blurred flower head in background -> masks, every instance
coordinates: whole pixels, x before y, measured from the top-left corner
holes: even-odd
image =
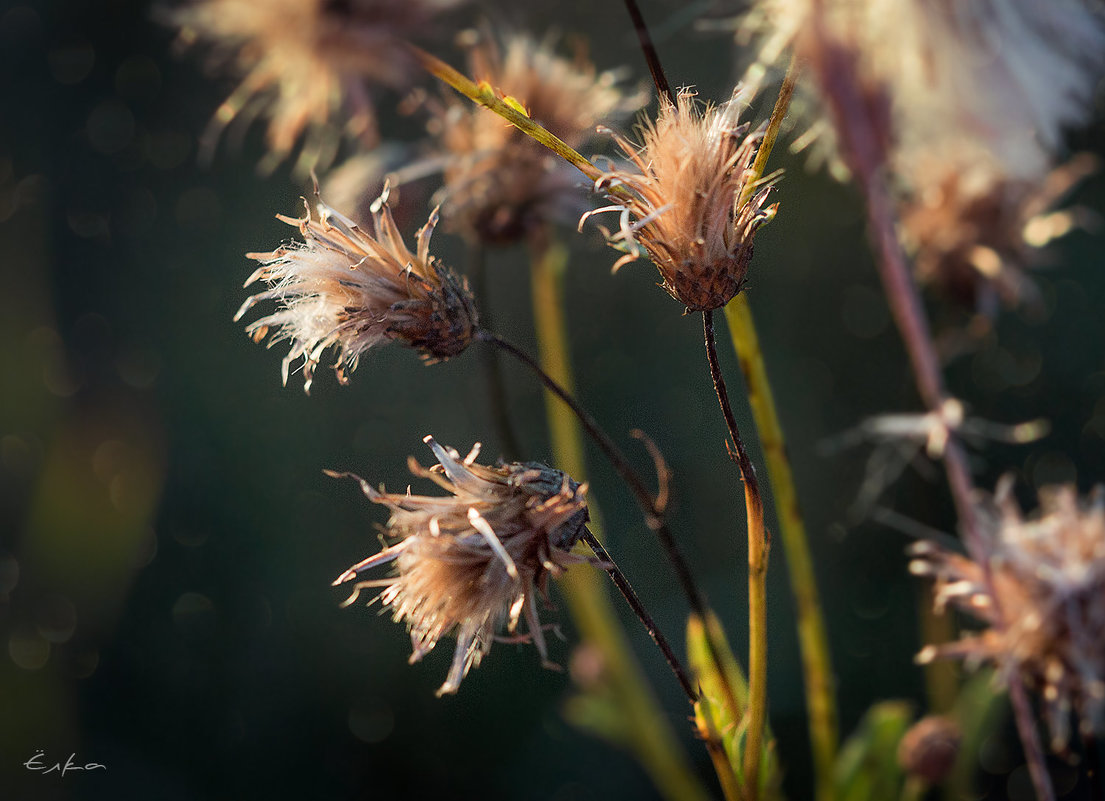
[[[308,168],[332,159],[338,138],[331,133],[335,125],[371,144],[377,138],[375,116],[370,97],[370,85],[399,89],[408,86],[419,72],[405,45],[406,39],[422,36],[435,14],[460,4],[462,0],[193,0],[170,15],[184,43],[206,40],[222,61],[231,61],[244,78],[238,87],[218,109],[207,136],[207,149],[213,148],[221,130],[237,118],[247,123],[258,115],[268,116],[267,142],[277,162],[289,154],[305,130],[315,134],[304,147],[299,166]]]
[[[1099,487],[1083,502],[1072,485],[1041,488],[1039,513],[1026,519],[1012,496],[1012,480],[1002,481],[991,503],[980,509],[988,532],[984,565],[926,541],[912,547],[911,573],[934,579],[936,610],[941,611],[950,604],[989,625],[983,632],[950,643],[927,646],[917,658],[924,663],[940,657],[962,658],[977,663],[994,663],[1004,682],[1021,681],[1042,695],[1054,750],[1063,751],[1069,741],[1071,713],[1079,714],[1082,733],[1105,733],[1105,623],[1105,489]]]
[[[440,101],[431,101],[430,131],[445,161],[441,208],[448,226],[486,243],[506,243],[521,240],[544,223],[572,221],[586,209],[587,186],[578,171],[493,113],[448,91]],[[599,72],[582,50],[571,59],[557,55],[550,44],[517,34],[504,36],[501,43],[489,34],[475,35],[467,54],[469,75],[522,107],[527,115],[576,150],[590,142],[599,123],[615,124],[639,108],[646,98],[642,91],[626,91],[618,85],[618,74],[612,71]]]
[[[270,288],[247,299],[234,317],[239,319],[258,302],[275,299],[281,308],[246,327],[257,342],[273,332],[269,345],[288,339],[292,343],[281,367],[285,385],[292,365],[302,357],[305,391],[309,392],[317,365],[327,348],[337,348],[336,376],[345,385],[363,353],[386,340],[396,340],[418,350],[428,362],[447,359],[465,350],[477,331],[477,312],[467,282],[429,254],[429,242],[438,217],[436,209],[417,234],[417,251],[413,254],[407,248],[388,207],[387,187],[373,208],[374,232],[371,236],[353,222],[319,200],[315,220],[308,209],[304,219],[277,218],[299,228],[305,242],[294,242],[267,253],[246,254],[263,263],[246,281],[246,286],[263,279]]]
[[[614,263],[614,270],[645,255],[655,264],[663,279],[662,287],[690,311],[712,310],[724,305],[742,289],[753,250],[753,237],[758,228],[773,217],[777,206],[765,206],[773,181],[765,181],[748,191],[749,175],[763,132],[749,132],[749,125],[738,120],[748,96],[739,86],[730,101],[715,107],[698,105],[692,90],[681,90],[675,106],[663,98],[657,120],[644,122],[639,146],[615,134],[615,139],[632,164],[628,168],[609,170],[595,184],[613,205],[586,214],[580,224],[593,215],[612,211],[621,214],[617,233],[602,229],[610,245],[626,253]]]
[[[852,169],[889,168],[897,191],[906,237],[915,254],[918,277],[968,306],[992,316],[1000,302],[1009,305],[1033,301],[1034,287],[1022,270],[1037,260],[1033,248],[1071,229],[1052,214],[1048,236],[1035,220],[1086,174],[1084,159],[1062,166],[1065,132],[1089,121],[1094,90],[1105,71],[1105,6],[1084,0],[1038,3],[1031,0],[984,0],[972,3],[908,0],[760,0],[742,23],[743,38],[759,37],[758,56],[747,77],[763,82],[789,50],[812,69],[803,96],[814,103],[844,79],[854,84],[853,107],[828,125],[814,121],[804,141],[827,131],[866,163],[847,165]],[[861,113],[874,136],[862,138],[856,120]],[[848,176],[837,157],[837,177]]]
[[[1070,208],[1055,210],[1055,205],[1098,166],[1096,157],[1081,153],[1037,181],[1012,180],[993,172],[960,170],[954,165],[938,160],[918,170],[914,188],[902,204],[901,225],[903,241],[913,255],[916,276],[924,284],[935,284],[946,297],[989,318],[995,317],[1000,306],[1019,306],[1038,311],[1042,303],[1037,287],[1025,270],[1042,262],[1047,253],[1042,250],[1050,241],[1092,221],[1086,209]]]
[[[477,464],[478,445],[462,460],[458,452],[425,438],[440,464],[428,471],[412,459],[409,467],[414,475],[431,479],[452,494],[438,497],[382,493],[355,475],[367,498],[392,510],[385,536],[394,542],[379,553],[351,567],[335,581],[335,585],[355,579],[361,571],[394,562],[394,576],[357,583],[346,605],[353,603],[364,588],[384,587],[377,599],[391,611],[396,622],[405,621],[410,631],[413,651],[410,662],[418,662],[445,636],[455,633],[457,642],[448,677],[437,694],[455,693],[464,677],[488,653],[502,623],[513,636],[523,616],[528,630],[519,639],[533,642],[544,661],[548,658],[547,645],[537,609],[537,595],[546,596],[548,577],[588,558],[570,554],[587,521],[586,488],[559,471],[538,463],[511,463],[492,468]]]

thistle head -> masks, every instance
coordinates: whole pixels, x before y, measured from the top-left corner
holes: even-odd
[[[689,90],[680,91],[675,105],[662,100],[658,118],[642,125],[640,146],[614,135],[630,163],[626,168],[610,170],[597,180],[596,189],[604,192],[611,205],[584,215],[581,224],[594,213],[619,212],[621,224],[616,234],[602,228],[610,245],[626,253],[614,263],[615,270],[645,254],[660,271],[663,288],[690,311],[705,311],[722,307],[742,289],[753,251],[753,237],[760,226],[773,217],[777,206],[765,206],[772,184],[771,180],[749,187],[751,170],[763,133],[749,131],[749,124],[738,122],[743,96],[739,88],[729,102],[716,107],[700,107]]]
[[[912,548],[911,572],[934,580],[937,611],[951,604],[987,625],[981,633],[951,643],[927,646],[917,658],[924,663],[939,657],[955,657],[995,665],[1003,682],[1019,681],[1041,694],[1054,750],[1063,751],[1069,739],[1071,713],[1078,713],[1083,733],[1105,733],[1105,642],[1100,635],[1105,628],[1105,491],[1099,488],[1083,501],[1072,486],[1042,488],[1039,513],[1025,519],[1011,495],[1011,481],[1001,484],[992,502],[982,509],[987,530],[986,552],[973,560],[925,541]]]
[[[413,651],[410,662],[420,661],[444,636],[455,635],[457,640],[449,675],[437,694],[455,693],[466,673],[488,653],[498,631],[505,625],[507,633],[534,643],[543,660],[547,660],[547,643],[537,611],[537,595],[545,596],[548,578],[574,563],[589,561],[569,553],[587,523],[586,489],[563,473],[538,463],[515,463],[491,467],[477,464],[478,444],[465,458],[428,437],[424,438],[440,463],[428,470],[411,461],[412,474],[433,480],[450,494],[441,497],[384,493],[355,476],[369,500],[387,507],[392,512],[384,534],[389,543],[382,551],[349,568],[335,581],[335,585],[356,580],[361,572],[390,562],[394,567],[391,577],[356,583],[347,604],[353,603],[365,587],[384,587],[377,598],[397,622],[403,621],[409,629]],[[523,618],[528,631],[519,635],[516,629]]]
[[[441,201],[447,225],[489,245],[520,241],[536,228],[548,223],[575,219],[585,209],[586,188],[577,171],[495,114],[450,94],[432,106],[430,129],[446,161]],[[507,37],[501,45],[487,36],[469,47],[468,74],[516,106],[575,150],[585,145],[593,136],[597,124],[622,118],[641,106],[643,93],[624,93],[612,71],[601,72],[581,53],[573,59],[561,57],[548,45],[519,34]]]
[[[270,334],[269,346],[285,339],[292,343],[281,368],[285,385],[291,367],[302,358],[305,392],[310,390],[315,370],[325,350],[336,349],[335,373],[344,385],[364,352],[391,339],[418,350],[427,363],[447,359],[464,351],[477,332],[478,318],[467,282],[429,254],[430,238],[438,218],[436,209],[418,234],[415,253],[408,250],[389,210],[386,189],[372,209],[374,232],[370,234],[320,200],[313,218],[309,207],[303,219],[277,218],[298,228],[304,239],[265,253],[246,254],[262,263],[246,282],[265,281],[269,288],[248,298],[234,317],[239,320],[256,302],[276,300],[279,309],[247,326],[247,332],[258,342]]]

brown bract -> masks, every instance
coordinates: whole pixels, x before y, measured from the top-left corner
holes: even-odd
[[[292,365],[302,357],[305,392],[310,390],[315,368],[328,347],[337,349],[336,372],[339,382],[345,384],[362,354],[383,341],[395,340],[418,350],[428,362],[446,359],[463,351],[475,335],[479,321],[467,282],[429,254],[429,243],[437,218],[436,208],[417,236],[417,252],[409,252],[387,206],[387,188],[373,209],[374,234],[368,234],[350,220],[318,200],[317,220],[312,218],[309,207],[303,219],[277,218],[298,228],[305,242],[294,242],[269,253],[246,254],[263,263],[246,281],[246,286],[263,279],[270,288],[247,299],[235,316],[236,321],[259,301],[276,300],[280,309],[250,324],[246,330],[258,342],[272,332],[269,346],[286,339],[292,344],[281,368],[285,385]]]
[[[750,133],[748,124],[739,122],[742,98],[739,88],[730,101],[718,107],[699,107],[690,91],[681,91],[675,107],[662,99],[658,118],[642,125],[640,147],[615,134],[615,139],[632,163],[630,167],[608,171],[596,183],[596,191],[603,191],[612,205],[587,213],[580,221],[580,227],[593,214],[620,212],[620,227],[615,233],[602,229],[611,245],[626,252],[614,265],[614,270],[645,255],[656,265],[662,277],[662,287],[690,311],[712,310],[723,306],[742,289],[752,255],[754,233],[776,212],[776,205],[764,206],[773,182],[764,181],[752,191],[746,202],[741,201],[763,132]]]
[[[515,640],[533,641],[543,660],[547,660],[547,644],[537,608],[537,595],[546,596],[547,581],[569,565],[590,560],[569,553],[587,523],[586,489],[563,473],[538,463],[512,463],[493,468],[477,464],[478,444],[463,460],[454,449],[442,447],[427,435],[425,439],[440,463],[428,471],[412,459],[409,467],[414,475],[431,479],[451,494],[439,497],[383,493],[356,476],[367,498],[392,510],[385,534],[390,543],[380,552],[351,567],[335,580],[335,585],[356,580],[361,572],[385,564],[395,565],[392,577],[357,582],[345,606],[354,602],[365,588],[383,587],[377,598],[398,622],[406,622],[412,641],[411,663],[421,660],[444,636],[455,634],[457,642],[448,678],[437,694],[455,693],[464,677],[488,652],[502,625]],[[526,619],[527,632],[516,634],[520,619]]]
[[[368,86],[406,87],[419,72],[404,42],[423,33],[434,14],[458,4],[459,0],[257,0],[196,0],[174,13],[174,22],[182,29],[182,41],[207,40],[225,60],[233,60],[244,80],[218,110],[213,123],[216,133],[240,115],[249,120],[261,112],[269,117],[267,144],[278,157],[288,154],[306,128],[321,131],[336,118],[350,133],[372,141],[375,137],[375,116],[369,98]]]
[[[1003,682],[1021,681],[1041,694],[1055,750],[1064,750],[1070,738],[1070,715],[1077,711],[1083,733],[1105,733],[1105,565],[1105,492],[1100,488],[1083,502],[1073,486],[1043,488],[1040,492],[1041,509],[1033,518],[1024,518],[1011,495],[1011,481],[1000,485],[992,506],[982,509],[988,524],[986,571],[982,564],[925,541],[912,548],[911,572],[934,579],[938,612],[950,604],[989,625],[982,633],[950,643],[927,646],[917,657],[923,663],[939,657],[954,657],[995,665]]]
[[[573,220],[586,208],[586,184],[577,171],[492,112],[449,93],[442,103],[430,104],[434,114],[429,127],[445,160],[442,208],[447,225],[485,243],[508,243],[523,239],[538,226],[550,222]],[[531,118],[578,151],[593,137],[597,123],[619,120],[639,108],[645,97],[639,92],[627,94],[619,88],[615,72],[600,72],[582,53],[571,59],[558,56],[549,45],[538,43],[523,35],[509,36],[501,48],[487,37],[470,48],[468,73],[500,95],[517,101]]]

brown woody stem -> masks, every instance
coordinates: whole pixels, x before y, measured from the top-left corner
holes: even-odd
[[[625,0],[625,4],[634,26],[645,59],[655,86],[660,96],[666,99],[672,106],[676,106],[676,98],[671,88],[658,56],[646,23],[637,4],[636,0]]]
[[[648,527],[655,532],[676,573],[679,582],[693,611],[700,616],[705,616],[707,607],[704,597],[698,587],[665,519],[665,513],[620,449],[586,409],[582,407],[576,399],[547,374],[536,360],[523,350],[509,341],[485,329],[480,329],[479,338],[510,354],[529,368],[545,387],[564,403],[577,418],[584,429],[609,460],[619,475],[629,488],[645,515]]]
[[[689,701],[692,705],[698,701],[698,696],[689,679],[686,672],[666,639],[660,631],[624,575],[595,536],[585,527],[582,540],[590,547],[602,564],[602,568],[606,571],[629,605],[645,627],[650,637],[661,651]]]

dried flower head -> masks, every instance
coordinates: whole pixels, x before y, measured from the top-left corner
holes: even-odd
[[[575,220],[585,207],[587,190],[577,171],[493,113],[450,94],[434,106],[430,129],[446,161],[442,199],[443,215],[450,226],[487,243],[507,243],[520,240],[544,222]],[[639,108],[645,97],[640,91],[628,95],[619,88],[616,72],[599,72],[582,52],[573,59],[559,57],[547,43],[539,44],[523,34],[508,37],[501,48],[488,36],[469,48],[469,75],[522,106],[530,117],[576,150],[584,146],[594,134],[597,123],[620,119]]]
[[[368,85],[403,88],[418,71],[403,41],[422,32],[435,13],[458,4],[459,0],[203,0],[194,0],[173,15],[183,41],[209,40],[220,54],[233,59],[245,79],[217,111],[209,137],[209,147],[221,129],[239,116],[250,120],[260,112],[269,116],[268,145],[278,158],[286,156],[305,129],[314,128],[320,137],[313,152],[303,154],[309,164],[322,160],[323,132],[333,119],[341,119],[351,134],[372,141],[375,137],[375,117],[369,98]]]
[[[455,450],[442,447],[427,435],[425,439],[440,463],[428,471],[411,459],[412,474],[431,479],[451,494],[438,497],[381,493],[356,476],[367,498],[392,510],[385,534],[393,543],[341,574],[334,585],[355,580],[362,571],[393,562],[394,574],[388,578],[358,582],[345,605],[355,602],[363,588],[383,587],[377,598],[392,614],[396,622],[405,621],[412,639],[411,663],[420,661],[444,636],[455,634],[457,642],[449,674],[437,695],[456,692],[463,678],[488,652],[504,621],[509,634],[535,644],[543,660],[547,660],[547,645],[537,609],[537,594],[546,595],[548,577],[573,564],[591,560],[569,553],[587,523],[586,489],[563,473],[538,463],[511,463],[492,468],[475,463],[480,448],[477,444],[463,461]],[[524,616],[528,632],[516,636],[518,623]]]
[[[912,547],[911,573],[935,579],[937,611],[951,604],[989,625],[982,633],[950,643],[926,647],[917,657],[924,663],[943,656],[995,664],[1003,682],[1021,681],[1042,695],[1054,750],[1063,751],[1070,737],[1069,722],[1072,711],[1079,713],[1082,732],[1105,734],[1105,574],[1105,491],[1099,488],[1083,503],[1072,486],[1043,488],[1040,492],[1041,512],[1025,520],[1011,494],[1011,480],[1000,483],[992,504],[982,509],[988,532],[984,565],[925,541]]]
[[[275,328],[269,346],[285,339],[292,343],[281,367],[285,385],[292,365],[302,357],[305,391],[309,392],[315,370],[324,351],[331,347],[337,348],[336,374],[340,383],[346,384],[361,355],[379,343],[393,339],[418,350],[428,362],[444,360],[463,352],[475,335],[479,321],[467,282],[429,254],[429,242],[438,217],[436,208],[417,236],[417,253],[409,252],[387,206],[387,187],[373,208],[374,230],[372,236],[319,199],[316,219],[312,219],[309,207],[303,220],[277,215],[279,220],[298,227],[305,241],[288,244],[268,253],[246,254],[262,263],[246,282],[246,286],[263,279],[270,288],[247,299],[234,317],[238,320],[259,301],[276,300],[281,308],[246,327],[256,342],[262,340]]]
[[[737,121],[745,96],[739,86],[731,100],[721,106],[700,108],[689,90],[680,91],[675,106],[662,99],[658,119],[644,123],[640,147],[615,134],[615,139],[632,163],[630,167],[607,172],[595,183],[613,205],[587,213],[580,221],[581,226],[591,215],[614,211],[621,215],[617,234],[602,229],[611,245],[627,252],[614,264],[614,270],[647,254],[661,273],[663,288],[690,311],[719,309],[742,289],[753,250],[753,237],[759,227],[774,216],[778,204],[764,207],[773,182],[769,180],[754,188],[747,200],[743,196],[763,132],[749,132],[748,124]]]
[[[933,164],[922,163],[909,183],[914,187],[903,203],[901,218],[903,239],[913,253],[916,273],[921,282],[930,284],[961,304],[987,316],[995,316],[999,305],[1037,305],[1037,291],[1025,270],[1042,260],[1042,246],[1078,226],[1078,209],[1053,210],[1053,206],[1080,181],[1096,168],[1096,160],[1086,153],[1053,170],[1042,182],[1017,181],[985,169],[973,169],[940,160]]]

